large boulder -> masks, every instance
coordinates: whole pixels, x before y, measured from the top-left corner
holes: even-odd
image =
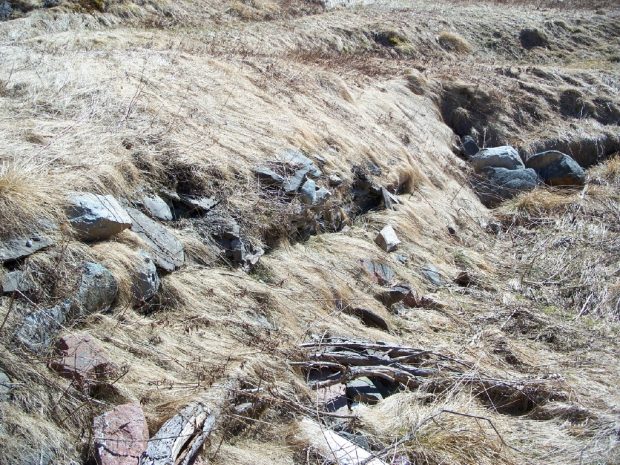
[[[534,169],[540,178],[547,184],[554,186],[582,186],[585,182],[586,176],[584,171],[578,163],[568,155],[561,152],[552,150],[536,154],[530,157],[526,162],[527,168]]]
[[[33,235],[29,236],[17,237],[3,241],[0,241],[0,263],[10,262],[24,258],[40,250],[50,246],[54,243],[51,238],[41,235]]]
[[[83,240],[93,241],[107,239],[116,234],[131,227],[132,223],[131,219],[127,213],[114,197],[109,195],[102,195],[90,193],[74,193],[69,198],[69,204],[67,208],[67,216],[73,228]]]
[[[102,349],[89,334],[67,334],[59,339],[56,345],[59,356],[53,358],[48,366],[56,371],[62,376],[75,381],[82,385],[88,385],[107,380],[117,372],[117,368],[105,355]]]
[[[511,170],[523,169],[525,166],[518,153],[517,150],[510,146],[500,146],[502,147],[489,148],[481,150],[469,160],[477,173],[487,168],[503,168]]]
[[[502,168],[486,168],[481,172],[479,177],[473,181],[473,186],[481,201],[484,205],[491,208],[496,206],[503,201],[511,198],[523,192],[529,191],[535,188],[540,182],[538,175],[533,169],[518,169],[518,170]]]
[[[73,319],[84,317],[90,314],[106,310],[111,306],[115,299],[118,291],[118,286],[110,271],[98,263],[85,263],[79,287],[75,295],[52,307],[34,311],[26,316],[17,330],[16,339],[33,352],[41,352],[47,350],[61,329]]]
[[[183,265],[185,258],[183,245],[173,233],[166,227],[154,221],[138,210],[128,207],[127,211],[132,221],[132,229],[146,244],[157,266],[166,271],[171,272]]]
[[[140,457],[147,446],[148,436],[148,428],[144,414],[140,405],[136,403],[122,404],[95,418],[93,424],[94,448],[96,465],[135,465],[139,463]]]

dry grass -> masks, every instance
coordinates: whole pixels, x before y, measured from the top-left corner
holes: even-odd
[[[454,52],[460,54],[466,54],[471,52],[472,48],[471,44],[461,36],[455,33],[447,31],[442,31],[438,37],[438,41],[442,48],[448,51]]]

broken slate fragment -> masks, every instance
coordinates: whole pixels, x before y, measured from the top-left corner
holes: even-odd
[[[400,203],[400,202],[396,196],[389,192],[386,188],[382,187],[381,188],[381,193],[385,209],[389,209],[394,210],[396,205]]]
[[[198,213],[205,213],[217,206],[219,202],[216,198],[212,197],[196,197],[181,195],[180,198],[181,202],[186,206],[188,210],[187,214]]]
[[[346,394],[346,385],[339,383],[337,384],[320,388],[316,390],[316,402],[322,410],[329,412],[335,412],[348,406],[348,400]]]
[[[376,262],[372,260],[368,259],[361,259],[360,262],[364,271],[369,274],[372,279],[376,282],[381,285],[388,285],[395,279],[395,274],[391,267],[383,263]]]
[[[309,170],[308,168],[303,168],[296,171],[293,176],[287,178],[283,184],[283,190],[288,194],[293,194],[298,191],[305,181]]]
[[[264,166],[254,169],[254,171],[257,176],[258,180],[263,184],[267,186],[281,186],[284,182],[284,178],[280,175],[276,173],[272,170]]]
[[[388,307],[392,306],[394,304],[404,300],[412,291],[408,285],[403,284],[399,284],[381,292],[381,293],[377,295],[378,300]]]
[[[302,202],[306,204],[313,205],[316,203],[316,185],[314,181],[308,178],[301,188],[300,193],[300,198]]]
[[[391,225],[386,225],[378,234],[375,239],[375,243],[387,252],[391,252],[397,249],[398,246],[401,242],[396,235],[395,231]]]
[[[427,280],[431,283],[436,286],[440,286],[444,283],[439,270],[433,265],[427,263],[421,270],[421,272]]]
[[[152,195],[147,195],[142,199],[142,203],[148,215],[155,219],[162,221],[171,221],[173,218],[172,212],[169,206],[161,197],[157,195],[151,194]]]
[[[131,227],[131,219],[127,213],[115,198],[110,195],[102,195],[84,192],[82,193],[74,193],[68,198],[67,216],[73,228],[83,240],[92,241],[106,239]]]
[[[153,259],[157,265],[164,270],[169,272],[173,271],[183,265],[185,258],[183,245],[169,229],[149,218],[138,210],[128,207],[127,211],[133,223],[132,230],[139,236],[140,236],[149,248]]]
[[[144,251],[140,251],[139,256],[139,262],[136,267],[137,272],[133,279],[132,288],[132,296],[134,305],[140,306],[155,296],[160,286],[160,279],[158,275],[155,263],[150,255]]]
[[[315,203],[317,205],[321,205],[331,197],[331,192],[325,188],[323,187],[322,187],[317,190],[315,194],[316,198]]]
[[[44,248],[51,246],[54,242],[50,238],[38,235],[34,235],[29,237],[22,237],[0,241],[0,263],[15,261],[28,256]]]
[[[301,151],[294,149],[288,149],[283,152],[278,157],[280,161],[294,168],[304,169],[307,170],[307,174],[315,178],[320,177],[322,174],[321,170],[317,167],[312,160],[305,156]]]
[[[375,384],[367,377],[363,377],[352,380],[346,384],[346,394],[349,404],[360,403],[373,405],[383,400],[383,396]]]
[[[64,377],[78,382],[81,384],[93,384],[107,379],[114,375],[118,369],[104,354],[103,350],[91,336],[85,333],[81,334],[68,334],[59,339],[56,345],[59,356],[51,360],[49,367]]]
[[[17,270],[7,273],[3,278],[1,284],[2,292],[5,294],[10,294],[14,292],[26,293],[32,291],[36,288],[35,285],[30,277],[22,271]]]
[[[343,182],[342,178],[339,176],[335,174],[333,174],[328,177],[328,182],[330,186],[335,187],[340,186]]]
[[[144,414],[140,405],[135,403],[121,405],[95,418],[93,425],[94,446],[95,458],[97,465],[136,465],[147,446],[148,434],[148,428]]]

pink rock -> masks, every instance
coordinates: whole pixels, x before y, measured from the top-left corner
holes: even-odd
[[[108,378],[117,370],[117,367],[105,357],[103,351],[92,337],[87,334],[69,334],[59,339],[57,346],[59,357],[50,362],[50,367],[64,377],[75,380],[81,383],[88,384]]]
[[[97,465],[137,465],[140,457],[146,448],[148,439],[148,429],[143,411],[139,404],[129,403],[117,407],[95,418],[93,423],[95,457]]]

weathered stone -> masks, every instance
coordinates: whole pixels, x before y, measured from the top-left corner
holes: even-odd
[[[97,465],[136,465],[147,446],[148,434],[148,428],[144,414],[139,404],[130,403],[118,406],[94,419],[93,428],[95,458]]]
[[[154,194],[143,196],[142,203],[148,215],[155,219],[162,221],[170,221],[174,218],[171,210],[168,204],[159,196]]]
[[[310,169],[306,167],[297,170],[293,176],[287,178],[283,184],[283,190],[288,194],[293,194],[297,192],[304,183],[307,175]]]
[[[67,300],[53,307],[35,311],[26,316],[16,332],[16,339],[33,352],[42,352],[49,348],[54,339],[65,323],[69,318],[71,310],[71,300]]]
[[[11,15],[13,10],[10,2],[6,1],[2,1],[4,2],[0,2],[0,20],[7,20]]]
[[[11,380],[7,374],[4,371],[0,370],[0,402],[6,401],[10,400],[10,393],[12,386]]]
[[[478,145],[475,140],[470,136],[468,135],[461,138],[462,150],[463,154],[468,158],[475,156],[480,150]]]
[[[396,235],[395,231],[391,225],[386,225],[378,234],[375,239],[375,243],[387,252],[391,252],[397,249],[398,246],[401,242]]]
[[[400,203],[400,202],[396,196],[389,192],[386,188],[382,187],[381,188],[381,194],[383,202],[385,208],[388,209],[394,210],[396,205]]]
[[[315,204],[317,205],[321,205],[328,200],[331,196],[331,192],[325,188],[324,187],[320,187],[320,188],[316,190],[315,196],[316,196]]]
[[[536,47],[544,47],[548,45],[549,41],[547,35],[542,31],[538,29],[534,28],[528,28],[521,30],[519,37],[521,43],[524,48],[528,49]]]
[[[502,147],[489,148],[481,150],[469,159],[476,172],[479,172],[486,168],[505,168],[511,170],[521,169],[525,167],[516,149],[510,146],[500,146]]]
[[[32,291],[36,288],[34,283],[30,277],[22,271],[17,270],[7,273],[2,279],[1,285],[3,294],[9,294],[15,292],[27,293]]]
[[[83,192],[85,193],[74,193],[68,198],[67,216],[73,228],[83,240],[103,240],[121,232],[126,229],[130,228],[132,224],[131,219],[127,213],[114,197],[110,195],[102,195]]]
[[[346,395],[350,404],[355,403],[363,403],[373,405],[383,400],[383,396],[380,391],[370,379],[366,377],[362,377],[351,381],[346,384]]]
[[[402,284],[394,286],[387,290],[383,291],[376,296],[378,300],[388,307],[392,306],[392,305],[405,299],[412,291],[410,287]]]
[[[139,252],[139,260],[140,262],[136,268],[137,272],[132,283],[132,296],[134,304],[140,306],[155,296],[159,289],[160,285],[160,279],[158,275],[155,263],[149,254],[143,251]]]
[[[360,319],[365,326],[377,328],[385,331],[389,331],[389,326],[385,319],[380,316],[371,310],[364,308],[357,307],[353,308],[347,307],[343,311],[344,313],[352,315]]]
[[[539,185],[540,181],[537,174],[534,170],[529,168],[525,169],[511,170],[504,168],[487,168],[481,171],[479,178],[473,181],[473,186],[481,201],[486,207],[494,207],[503,201],[514,197],[520,193],[532,190]]]
[[[115,300],[118,290],[118,285],[115,279],[108,269],[97,263],[88,262],[83,265],[83,272],[81,276],[81,282],[78,291],[71,301],[71,309],[74,317],[83,317],[91,314],[108,310]]]
[[[24,258],[40,250],[50,246],[54,243],[51,238],[39,235],[35,235],[28,237],[20,237],[3,241],[0,242],[0,263],[10,262]]]
[[[279,157],[280,161],[294,168],[305,169],[308,175],[316,178],[321,176],[322,174],[321,170],[315,165],[313,161],[304,155],[301,151],[294,149],[288,149],[281,153]]]
[[[434,265],[428,264],[421,269],[421,272],[426,279],[432,284],[436,286],[441,286],[444,282],[440,272]]]
[[[50,363],[50,368],[56,371],[62,376],[78,382],[84,385],[95,384],[100,381],[104,381],[114,375],[117,371],[117,367],[105,357],[102,349],[90,335],[86,334],[70,334],[64,336],[58,340],[56,346],[58,353],[58,357],[53,359]]]
[[[253,170],[257,176],[258,180],[264,185],[269,186],[281,186],[284,182],[284,178],[269,168],[265,167],[259,167]]]
[[[181,195],[180,198],[181,201],[187,209],[187,214],[190,215],[197,212],[200,213],[205,213],[211,210],[219,204],[219,200],[213,197],[196,197]]]
[[[395,279],[395,274],[391,267],[386,264],[373,261],[369,259],[360,260],[362,268],[373,280],[381,285],[388,285]]]
[[[342,178],[339,176],[335,174],[333,174],[328,177],[328,182],[330,186],[335,187],[340,186],[343,182]]]
[[[312,179],[307,179],[301,188],[300,193],[300,199],[303,203],[307,204],[312,205],[316,203],[316,184]]]
[[[133,223],[132,229],[146,244],[157,266],[166,271],[171,272],[183,265],[185,259],[183,245],[169,229],[149,218],[141,212],[130,207],[127,211]]]
[[[554,186],[582,186],[585,182],[586,176],[584,171],[579,164],[568,155],[558,151],[549,151],[532,155],[526,162],[526,166],[535,170],[539,177],[547,184]]]
[[[85,316],[97,312],[107,310],[115,300],[118,289],[117,283],[111,273],[104,267],[95,263],[86,263],[81,278],[81,283],[75,295],[51,308],[37,310],[26,316],[16,333],[16,339],[34,352],[41,352],[47,349],[63,326],[72,319]]]

